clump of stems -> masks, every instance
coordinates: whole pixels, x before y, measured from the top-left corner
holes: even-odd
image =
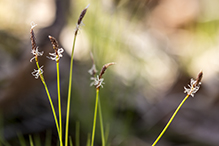
[[[30,32],[30,36],[32,48],[32,49],[31,53],[35,56],[29,61],[33,61],[31,60],[35,59],[36,67],[37,65],[37,70],[34,69],[34,71],[32,73],[33,76],[35,76],[36,80],[39,76],[43,84],[48,97],[49,101],[51,107],[55,122],[57,131],[58,133],[60,144],[62,146],[63,146],[62,139],[60,133],[60,129],[57,119],[56,113],[54,107],[54,105],[51,98],[48,88],[43,75],[43,70],[42,68],[43,66],[40,67],[38,60],[38,57],[43,55],[43,52],[39,52],[38,49],[36,42],[36,41],[33,29],[36,25],[37,24],[32,24]]]
[[[37,68],[32,73],[32,74],[36,79],[40,77],[41,80],[44,86],[53,114],[59,138],[60,144],[62,146],[63,146],[62,137],[62,119],[61,104],[60,85],[60,80],[59,61],[64,51],[64,49],[63,48],[59,48],[59,46],[58,42],[54,37],[50,36],[49,37],[50,40],[54,50],[54,53],[49,53],[50,57],[47,57],[50,59],[56,61],[57,77],[57,82],[58,102],[59,122],[58,122],[56,114],[52,100],[47,86],[43,75],[43,66],[40,67],[38,59],[38,57],[43,55],[43,52],[39,52],[38,47],[36,43],[35,35],[33,29],[33,28],[37,25],[33,23],[31,27],[30,34],[32,49],[31,53],[35,56],[29,60],[31,61],[35,59],[36,64]],[[65,139],[65,146],[68,146],[68,134],[69,126],[70,106],[71,93],[72,85],[72,81],[73,61],[74,51],[76,39],[80,26],[85,15],[89,5],[84,9],[83,9],[78,19],[74,35],[74,37],[72,49],[70,66],[69,81],[68,95],[67,104],[66,120]]]
[[[93,124],[92,137],[91,142],[91,146],[92,146],[94,145],[94,141],[96,125],[97,109],[97,107],[99,112],[100,126],[101,132],[102,146],[105,146],[105,138],[104,133],[103,120],[102,115],[101,104],[99,96],[99,91],[100,87],[103,87],[104,81],[103,83],[104,79],[102,77],[108,67],[115,64],[114,62],[109,63],[104,65],[101,70],[99,76],[98,74],[96,78],[95,79],[95,75],[97,72],[94,61],[92,53],[91,52],[91,56],[93,63],[92,67],[88,72],[94,77],[90,77],[92,78],[90,79],[94,81],[91,83],[91,86],[94,85],[96,89],[96,97],[94,113]],[[99,101],[99,105],[98,103]]]
[[[201,71],[198,75],[196,80],[192,79],[191,80],[190,84],[189,86],[188,84],[189,88],[184,87],[185,91],[183,92],[187,93],[186,97],[183,100],[179,105],[175,111],[166,125],[160,134],[157,138],[152,145],[153,146],[155,146],[157,143],[161,138],[169,126],[172,122],[174,118],[182,106],[188,98],[190,96],[194,97],[194,94],[199,90],[201,83],[202,78],[203,76],[203,72]]]

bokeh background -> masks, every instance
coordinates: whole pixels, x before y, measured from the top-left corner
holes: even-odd
[[[110,67],[104,75],[105,86],[100,91],[100,96],[105,127],[108,134],[108,144],[112,146],[147,146],[151,145],[163,128],[178,105],[185,96],[184,89],[190,82],[190,78],[195,78],[202,69],[204,76],[200,90],[196,93],[194,98],[190,97],[186,102],[165,134],[158,144],[162,146],[215,146],[219,145],[219,62],[219,25],[218,0],[93,0],[0,0],[0,108],[1,112],[0,121],[0,137],[1,144],[20,145],[19,139],[25,139],[27,145],[31,134],[36,145],[56,145],[58,139],[52,114],[48,100],[41,81],[34,78],[31,73],[36,67],[34,63],[29,61],[32,57],[30,53],[31,47],[29,38],[30,25],[33,21],[38,25],[35,29],[36,39],[39,49],[44,52],[44,56],[39,58],[40,64],[44,66],[44,74],[55,105],[57,105],[56,74],[55,62],[47,59],[48,53],[53,51],[47,35],[55,36],[65,51],[64,56],[60,59],[61,77],[61,91],[63,103],[63,120],[65,119],[66,99],[67,95],[70,55],[76,23],[82,9],[90,4],[78,36],[75,50],[74,63],[73,84],[71,106],[70,134],[75,145],[76,122],[80,124],[80,145],[85,145],[92,128],[95,94],[95,88],[90,86],[90,76],[88,72],[92,65],[90,50],[93,54],[97,68],[100,72],[103,65],[110,62],[116,62],[116,65]],[[101,145],[99,124],[97,119],[97,125],[95,145]]]

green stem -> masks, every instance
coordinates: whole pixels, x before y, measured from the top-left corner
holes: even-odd
[[[58,60],[56,64],[57,72],[57,84],[58,98],[58,103],[59,117],[59,124],[60,134],[59,132],[60,136],[60,139],[62,139],[62,118],[61,105],[61,101],[60,86],[60,77],[59,66],[59,62]]]
[[[34,146],[33,141],[31,135],[29,135],[30,146]]]
[[[76,146],[80,146],[80,122],[78,120],[76,123],[76,135],[75,140],[76,138],[75,143],[76,141]]]
[[[91,146],[95,145],[94,144],[95,131],[96,125],[97,109],[98,105],[98,100],[99,96],[98,98],[99,94],[99,89],[97,89],[96,92],[96,100],[94,113],[93,126],[92,135],[92,139]]]
[[[73,39],[73,44],[71,56],[70,70],[69,77],[69,85],[68,92],[67,107],[66,118],[66,122],[65,137],[65,146],[68,146],[68,137],[69,123],[70,107],[71,92],[72,84],[72,80],[73,64],[73,58],[75,45],[77,33],[75,33],[74,40]]]
[[[55,122],[58,134],[59,135],[60,145],[63,146],[61,137],[60,136],[60,131],[58,123],[57,118],[54,107],[50,94],[44,78],[42,73],[41,75],[40,73],[40,77],[46,91],[48,99],[49,99],[49,102],[51,107]],[[39,64],[37,58],[35,59],[36,61],[36,63],[38,70],[40,69]]]
[[[187,94],[187,95],[179,105],[175,111],[170,119],[160,134],[157,138],[152,145],[153,146],[155,146],[157,142],[161,139],[162,136],[165,132],[171,123],[178,112],[184,103],[188,98],[190,94]]]
[[[102,115],[101,104],[99,96],[98,97],[99,101],[98,108],[99,112],[100,124],[101,132],[102,146],[105,146],[105,138],[104,134],[103,121]],[[99,89],[96,89],[96,91],[97,93],[95,94],[99,94]],[[97,92],[97,90],[98,90],[98,91]]]

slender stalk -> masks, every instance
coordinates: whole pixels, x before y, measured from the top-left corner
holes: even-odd
[[[72,80],[73,64],[73,58],[75,45],[77,33],[75,33],[74,40],[73,39],[73,44],[71,56],[70,70],[69,77],[69,85],[68,92],[67,107],[66,118],[66,122],[65,137],[65,146],[68,146],[68,137],[69,123],[70,107],[71,94],[72,84]]]
[[[159,140],[160,140],[162,136],[165,132],[171,123],[178,112],[184,103],[188,98],[190,94],[187,94],[187,95],[179,105],[175,111],[170,119],[160,134],[157,138],[152,145],[153,146],[155,146]]]
[[[58,103],[59,117],[59,124],[60,134],[59,132],[60,136],[60,139],[62,139],[62,118],[61,105],[61,101],[60,86],[60,78],[59,65],[59,61],[56,62],[57,74],[57,85],[58,99]]]
[[[76,146],[80,146],[80,122],[78,120],[76,123],[76,138],[75,136],[76,142]]]
[[[103,122],[102,115],[101,104],[99,96],[98,97],[99,102],[98,106],[99,114],[100,124],[101,132],[102,146],[105,146],[105,140],[104,131]],[[95,94],[99,94],[99,89],[96,89],[96,91],[97,93]]]
[[[97,88],[96,91],[96,98],[95,107],[94,114],[93,125],[92,138],[91,146],[95,145],[94,144],[95,131],[96,127],[96,123],[97,111],[98,104],[99,92],[99,88]]]
[[[60,138],[60,133],[59,124],[58,123],[56,114],[52,100],[47,86],[45,80],[42,73],[41,75],[40,73],[40,77],[46,91],[48,99],[49,99],[50,104],[54,118],[58,134],[59,135],[60,145],[63,146],[61,136]],[[35,57],[36,63],[38,70],[40,69],[37,57],[36,58]]]
[[[30,146],[34,146],[33,141],[31,135],[29,135]]]

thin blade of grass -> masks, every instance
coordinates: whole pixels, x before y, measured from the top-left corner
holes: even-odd
[[[49,129],[46,133],[45,146],[51,146],[51,141],[52,131],[50,130]]]
[[[90,132],[88,135],[87,142],[86,146],[90,146]]]
[[[70,146],[73,146],[73,144],[71,136],[69,136],[69,138]]]
[[[78,120],[76,123],[76,146],[80,146],[80,122]]]
[[[26,146],[26,143],[24,138],[22,134],[20,132],[16,135],[18,135],[18,138],[21,146]]]
[[[29,135],[30,146],[34,146],[33,142],[32,137],[33,136]]]

